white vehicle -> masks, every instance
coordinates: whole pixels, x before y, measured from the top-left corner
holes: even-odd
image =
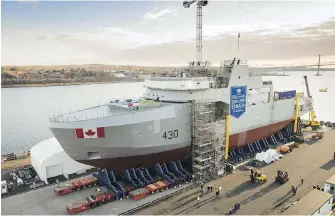
[[[6,181],[6,180],[2,181],[1,182],[1,194],[5,194],[8,193],[8,185]]]

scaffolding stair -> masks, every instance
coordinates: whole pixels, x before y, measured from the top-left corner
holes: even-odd
[[[216,126],[225,122],[223,121],[220,122],[216,120],[216,104],[211,102],[194,102],[192,107],[193,125],[193,136],[192,143],[193,147],[192,151],[192,161],[193,173],[195,174],[195,178],[203,181],[207,181],[218,175],[218,171],[224,167],[224,152],[225,148],[223,144],[224,140],[224,123],[222,127]]]

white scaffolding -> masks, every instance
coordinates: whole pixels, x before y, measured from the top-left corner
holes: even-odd
[[[193,172],[197,180],[200,180],[206,182],[212,179],[216,178],[220,175],[224,173],[224,154],[225,150],[224,146],[225,142],[225,121],[223,118],[217,121],[215,113],[216,113],[216,102],[194,102],[192,107],[193,111],[193,139],[192,141],[193,145],[192,160]]]
[[[215,148],[215,169],[218,175],[220,175],[224,174],[225,166],[225,160],[226,134],[226,121],[224,116],[223,115],[222,119],[216,121],[215,124],[215,137],[216,139],[214,148]]]

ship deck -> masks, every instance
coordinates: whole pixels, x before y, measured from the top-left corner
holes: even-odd
[[[158,102],[154,102],[154,103],[139,104],[135,104],[133,105],[138,107],[138,109],[133,109],[133,107],[127,107],[127,105],[121,104],[112,103],[111,105],[115,107],[115,108],[110,109],[109,104],[106,104],[95,106],[81,110],[70,112],[64,114],[56,115],[50,118],[51,123],[52,122],[72,122],[89,120],[94,119],[110,117],[124,115],[131,113],[146,111],[147,110],[157,108],[164,106],[171,105],[171,103]]]
[[[335,172],[335,160],[333,160],[333,154],[335,147],[335,130],[326,131],[323,139],[313,144],[303,144],[292,152],[284,156],[281,160],[266,166],[261,169],[268,178],[268,182],[262,185],[251,184],[249,181],[249,171],[243,170],[237,170],[236,173],[211,182],[214,187],[222,186],[223,190],[220,198],[215,198],[215,193],[206,194],[201,199],[200,204],[197,204],[196,198],[199,194],[199,188],[189,189],[186,191],[154,205],[136,212],[131,212],[131,214],[149,215],[164,214],[197,214],[202,215],[221,214],[227,214],[229,210],[237,202],[241,202],[241,208],[236,214],[260,215],[276,215],[285,206],[310,192],[313,185],[318,184],[323,186],[325,181],[331,177]],[[2,199],[2,214],[7,215],[11,214],[20,215],[37,215],[54,214],[63,215],[67,214],[66,205],[84,199],[89,195],[95,194],[94,189],[88,189],[61,196],[56,196],[53,191],[54,186],[48,187],[6,198]],[[83,215],[92,214],[98,215],[121,214],[142,205],[182,189],[182,187],[177,189],[171,189],[161,193],[156,193],[138,201],[133,201],[129,199],[113,202],[98,208],[85,211],[78,213]],[[283,169],[287,171],[290,179],[286,184],[282,185],[274,183],[276,174],[278,169]],[[289,193],[292,185],[298,186],[297,195],[294,196]],[[304,184],[300,185],[301,178],[304,178]]]

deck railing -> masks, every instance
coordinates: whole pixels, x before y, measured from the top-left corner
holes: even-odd
[[[75,114],[77,112],[84,112],[90,109],[100,107],[107,106],[111,103],[106,101],[102,103],[100,101],[99,103],[90,107],[85,107],[87,108],[73,110],[73,111],[69,110],[69,111],[65,113],[61,113],[57,115],[49,116],[49,121],[52,122],[77,122],[95,119],[109,118],[110,117],[126,115],[130,113],[135,113],[141,110],[141,106],[140,105],[138,110],[133,108],[134,107],[129,107],[125,112],[117,113],[111,113],[105,116],[106,112],[102,112],[100,115],[98,111],[96,117],[89,116],[88,117],[86,112],[86,118],[80,118],[78,119]],[[148,105],[143,107],[146,109],[150,109],[162,107],[162,104],[158,104],[154,102],[153,103],[149,102],[145,104],[149,104]],[[118,99],[114,99],[110,101],[114,101]],[[112,109],[111,112],[113,112]],[[73,114],[73,116],[70,115]]]

